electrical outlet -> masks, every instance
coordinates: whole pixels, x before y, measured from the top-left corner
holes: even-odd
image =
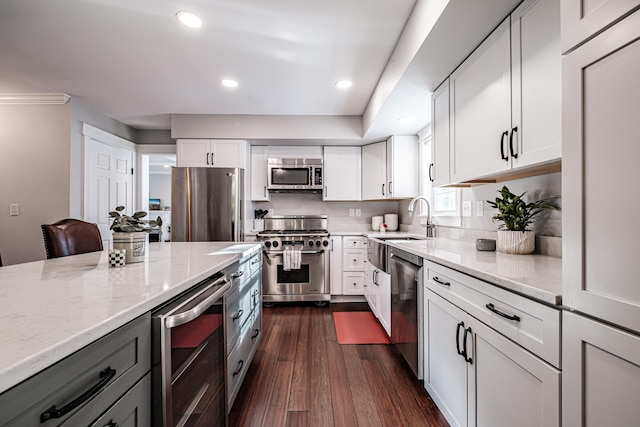
[[[360,217],[361,215],[361,209],[359,208],[358,207],[355,211],[355,215],[356,217]]]
[[[481,201],[476,201],[476,216],[481,217],[483,216],[483,201],[479,200]]]
[[[17,204],[10,204],[10,216],[18,216],[19,214],[19,205]]]
[[[472,206],[471,201],[463,201],[462,208],[462,216],[464,217],[468,217],[472,216]]]
[[[355,215],[354,209],[352,208],[350,208],[349,211],[349,216],[352,217]]]

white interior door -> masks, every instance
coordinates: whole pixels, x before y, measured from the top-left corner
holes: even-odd
[[[132,213],[133,207],[133,178],[132,169],[134,157],[134,152],[126,149],[112,146],[98,141],[90,137],[85,137],[85,172],[84,176],[85,188],[84,198],[85,202],[84,221],[97,223],[101,233],[104,247],[109,248],[111,244],[111,236],[108,212],[112,210],[117,206],[122,205],[126,207],[128,213]]]

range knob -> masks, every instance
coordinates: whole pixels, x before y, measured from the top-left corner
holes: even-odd
[[[329,241],[325,240],[322,242],[322,244],[325,248],[326,247],[329,245]]]
[[[271,247],[271,242],[269,241],[265,241],[265,243],[264,243],[267,248]]]
[[[314,242],[310,240],[308,243],[308,245],[312,247],[314,244]]]
[[[321,242],[322,241],[318,240],[314,243],[316,243],[316,246],[319,246],[317,247],[321,246]]]
[[[272,244],[274,248],[278,247],[279,245],[278,241],[273,241]]]

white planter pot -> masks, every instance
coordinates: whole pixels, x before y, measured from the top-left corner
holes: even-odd
[[[498,230],[497,235],[497,251],[510,254],[529,254],[533,252],[535,248],[535,233],[532,231],[526,231],[524,232],[518,231]]]
[[[113,242],[113,249],[125,249],[126,251],[125,264],[140,262],[145,261],[148,235],[146,232],[136,232],[132,233],[116,232],[112,232]]]

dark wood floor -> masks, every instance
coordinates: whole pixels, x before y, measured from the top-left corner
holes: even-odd
[[[366,303],[344,303],[323,307],[308,305],[277,305],[263,310],[263,337],[230,415],[230,426],[313,426],[448,426],[446,421],[422,386],[392,346],[386,345],[340,345],[337,341],[332,311],[368,310]]]

